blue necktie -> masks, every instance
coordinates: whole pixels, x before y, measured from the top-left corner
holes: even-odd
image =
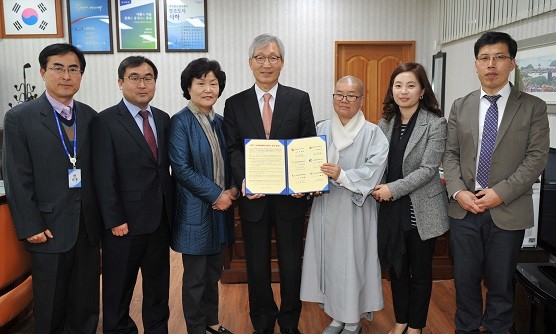
[[[483,127],[481,146],[477,175],[477,180],[479,184],[483,189],[488,187],[488,179],[490,168],[492,155],[497,135],[498,127],[498,110],[497,101],[502,95],[497,95],[491,96],[485,95],[484,97],[491,103],[487,110]]]

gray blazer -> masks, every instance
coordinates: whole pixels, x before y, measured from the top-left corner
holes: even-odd
[[[418,113],[414,129],[408,142],[404,155],[402,170],[403,178],[387,184],[395,200],[408,194],[414,207],[417,224],[417,228],[421,239],[425,240],[442,235],[449,229],[449,221],[447,213],[447,201],[446,190],[441,182],[438,170],[444,152],[446,141],[446,121],[444,117],[439,117],[421,108]],[[379,121],[379,126],[390,142],[393,130],[394,119],[389,121],[383,118]],[[386,183],[386,172],[381,183]]]
[[[498,227],[508,230],[526,229],[533,226],[532,186],[545,168],[549,146],[549,126],[546,103],[539,98],[512,88],[501,122],[491,160],[491,168],[489,179],[493,189],[504,203],[490,210],[491,218]],[[479,124],[478,116],[481,90],[477,90],[453,102],[448,124],[448,138],[443,163],[448,192],[450,196],[449,216],[458,219],[463,219],[467,212],[452,197],[456,191],[463,190],[475,191],[475,185]]]

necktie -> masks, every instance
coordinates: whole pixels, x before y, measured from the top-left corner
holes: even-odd
[[[72,116],[72,111],[70,107],[68,106],[64,106],[61,111],[60,113],[62,116],[63,117],[68,120],[71,120]]]
[[[495,143],[498,129],[498,113],[497,100],[502,96],[498,95],[491,96],[485,95],[484,97],[491,103],[487,110],[483,127],[481,146],[477,175],[477,181],[482,188],[488,188],[488,178],[490,169],[492,153],[493,153]]]
[[[273,113],[269,103],[270,98],[272,97],[270,93],[265,93],[263,97],[264,101],[263,110],[263,124],[265,132],[266,137],[268,140],[271,131],[272,115]]]
[[[143,120],[143,133],[146,140],[156,160],[157,160],[157,153],[158,153],[155,136],[148,119],[149,115],[149,112],[145,110],[141,110],[139,113]]]

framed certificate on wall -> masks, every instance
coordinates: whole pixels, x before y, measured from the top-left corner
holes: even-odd
[[[84,53],[113,53],[112,44],[112,25],[110,0],[67,0],[68,25],[69,39],[70,43],[78,48]]]
[[[142,52],[149,51],[160,51],[159,42],[158,13],[158,0],[116,0],[116,5],[117,18],[116,16],[117,29],[118,51]]]
[[[165,18],[166,52],[208,52],[207,39],[207,0],[174,0],[172,1],[165,1]]]
[[[63,37],[62,14],[62,0],[2,0],[0,8],[1,28],[2,37],[7,38],[42,38]]]

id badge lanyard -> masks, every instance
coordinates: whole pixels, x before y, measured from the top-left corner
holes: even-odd
[[[74,124],[73,153],[73,157],[70,153],[66,143],[63,136],[61,125],[55,110],[53,108],[54,117],[56,121],[60,139],[64,148],[66,154],[73,168],[68,169],[68,176],[69,188],[77,188],[81,187],[81,170],[76,168],[77,156],[77,114],[78,113],[74,112]]]

